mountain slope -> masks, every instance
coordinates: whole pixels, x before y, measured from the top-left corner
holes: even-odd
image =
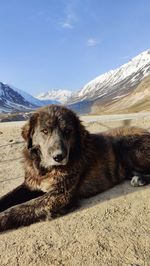
[[[91,110],[92,113],[95,114],[110,114],[125,113],[145,112],[150,112],[150,74],[149,76],[143,79],[140,83],[133,91],[133,92],[128,95],[123,97],[120,99],[116,99],[116,100],[103,105],[100,105],[96,103],[92,105]]]
[[[23,112],[27,111],[52,103],[56,103],[56,101],[42,101],[38,99],[35,98],[29,94],[25,92],[8,85],[1,82],[0,83],[0,112],[12,112],[23,111]]]
[[[40,101],[36,98],[26,92],[23,91],[19,89],[14,87],[15,86],[9,85],[7,86],[9,86],[15,91],[19,93],[22,97],[26,99],[27,101],[36,106],[41,106],[39,105],[43,106],[42,105],[41,101]]]
[[[33,105],[29,102],[20,94],[16,91],[14,91],[11,87],[0,82],[0,111],[5,112],[9,112],[17,110],[21,111],[24,110],[29,110],[35,107],[34,105]]]
[[[79,112],[84,113],[90,113],[93,105],[100,106],[105,106],[105,105],[122,98],[131,93],[140,83],[144,78],[150,74],[150,50],[148,50],[135,57],[126,64],[125,64],[119,68],[110,71],[98,77],[90,82],[86,85],[70,99],[69,106],[73,109]]]

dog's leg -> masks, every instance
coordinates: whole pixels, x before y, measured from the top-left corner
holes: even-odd
[[[0,198],[0,212],[1,212],[13,206],[27,201],[42,195],[45,194],[41,191],[33,191],[29,190],[29,189],[24,183],[22,184],[7,194]]]
[[[48,220],[57,216],[58,216],[59,212],[64,213],[65,207],[67,208],[71,203],[74,199],[74,197],[77,185],[79,178],[78,180],[78,176],[74,183],[71,178],[68,178],[67,183],[65,183],[63,189],[60,185],[60,187],[55,187],[53,191],[47,193],[37,198],[21,204],[10,208],[4,212],[0,213],[0,232],[5,231],[10,229],[14,229],[22,226],[26,226],[36,222]]]
[[[50,194],[48,193],[44,195],[32,200],[22,204],[18,205],[15,206],[5,211],[0,214],[0,232],[5,231],[10,229],[14,229],[22,226],[26,226],[36,222],[48,220],[52,219],[52,218],[58,216],[55,214],[59,214],[59,208],[60,210],[69,204],[70,200],[71,200],[70,195],[60,195]]]

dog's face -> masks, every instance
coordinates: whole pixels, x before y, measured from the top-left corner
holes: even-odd
[[[51,105],[40,110],[31,117],[29,123],[24,126],[22,133],[23,136],[27,142],[30,153],[34,155],[33,158],[38,157],[40,158],[40,166],[47,169],[53,167],[51,166],[65,165],[67,164],[70,156],[71,151],[76,148],[75,145],[80,145],[80,140],[82,134],[81,133],[81,127],[84,127],[80,123],[79,119],[77,117],[72,111],[61,106]]]

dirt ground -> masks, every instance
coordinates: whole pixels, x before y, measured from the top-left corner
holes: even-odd
[[[79,266],[77,265],[96,266],[120,266],[124,265],[133,266],[150,266],[150,186],[146,186],[141,188],[135,188],[131,187],[129,181],[119,185],[112,189],[95,197],[82,201],[80,209],[70,214],[50,222],[44,222],[35,224],[18,230],[14,230],[0,235],[0,266],[9,265],[18,266],[35,265],[39,266],[50,265],[60,265]],[[22,164],[22,151],[24,144],[20,134],[23,122],[0,123],[0,194],[3,195],[22,182],[24,176]],[[150,115],[143,118],[134,118],[133,120],[123,123],[122,120],[116,120],[108,119],[100,121],[89,122],[87,118],[82,117],[88,129],[92,132],[102,131],[111,128],[124,124],[137,125],[149,129],[150,127]]]

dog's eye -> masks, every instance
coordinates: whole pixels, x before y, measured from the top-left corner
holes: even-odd
[[[44,129],[40,131],[46,135],[48,134],[48,130],[47,129]]]

